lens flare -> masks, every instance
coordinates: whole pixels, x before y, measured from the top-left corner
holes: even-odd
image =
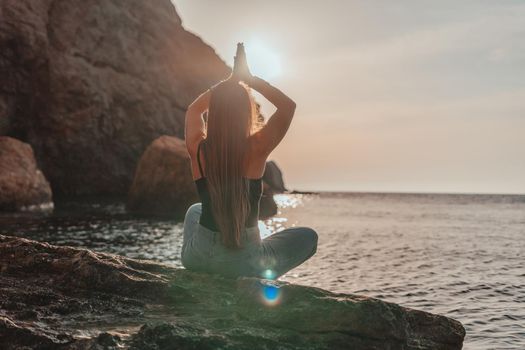
[[[263,278],[270,279],[275,279],[276,275],[275,271],[274,271],[270,269],[267,269],[263,271],[262,276]]]
[[[271,281],[261,281],[262,287],[262,299],[263,301],[266,305],[271,306],[277,305],[280,301],[281,297],[281,292],[280,288],[275,282]]]
[[[273,286],[265,286],[264,289],[264,294],[265,298],[269,301],[274,301],[278,298],[279,294],[279,290],[277,287]]]

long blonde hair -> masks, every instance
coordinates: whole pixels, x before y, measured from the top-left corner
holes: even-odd
[[[244,171],[247,152],[249,147],[248,138],[260,125],[254,100],[248,87],[242,83],[231,81],[225,81],[216,86],[212,90],[206,125],[206,138],[203,143],[203,152],[205,163],[207,183],[214,220],[220,232],[223,245],[229,248],[241,248],[241,235],[250,210],[249,195],[249,182],[244,176]]]

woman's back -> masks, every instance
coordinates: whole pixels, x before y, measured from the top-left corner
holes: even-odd
[[[204,174],[200,153],[202,143],[200,143],[197,152],[197,161],[200,173],[203,176],[196,180],[195,179],[196,188],[202,204],[202,212],[199,221],[200,224],[213,231],[219,231],[219,228],[214,219],[213,214],[210,194],[208,188],[207,179]],[[249,207],[250,209],[245,222],[245,227],[254,227],[258,225],[259,209],[263,190],[262,177],[255,179],[246,178],[245,180],[249,183],[248,187],[249,193]]]

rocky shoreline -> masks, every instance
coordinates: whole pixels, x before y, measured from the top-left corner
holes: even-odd
[[[152,262],[138,260],[71,247],[56,246],[16,237],[0,235],[0,343],[6,349],[34,348],[85,349],[274,349],[441,349],[445,350],[461,349],[465,331],[460,323],[446,317],[406,308],[376,299],[357,295],[332,293],[322,289],[254,278],[225,279],[219,276],[192,272]]]

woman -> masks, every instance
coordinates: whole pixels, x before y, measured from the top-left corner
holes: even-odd
[[[201,202],[191,206],[186,214],[184,225],[184,236],[181,256],[183,265],[188,269],[220,274],[227,277],[252,276],[275,279],[310,258],[317,250],[317,235],[314,230],[304,227],[289,228],[261,240],[258,227],[259,202],[262,194],[262,178],[268,156],[279,143],[287,132],[295,111],[294,101],[262,79],[252,75],[249,70],[243,44],[238,43],[233,71],[229,78],[217,84],[199,96],[187,109],[185,131],[186,146],[190,155],[193,176]],[[250,88],[255,89],[276,106],[277,110],[264,126],[258,120],[254,100],[250,93]],[[206,121],[201,116],[207,111]]]

